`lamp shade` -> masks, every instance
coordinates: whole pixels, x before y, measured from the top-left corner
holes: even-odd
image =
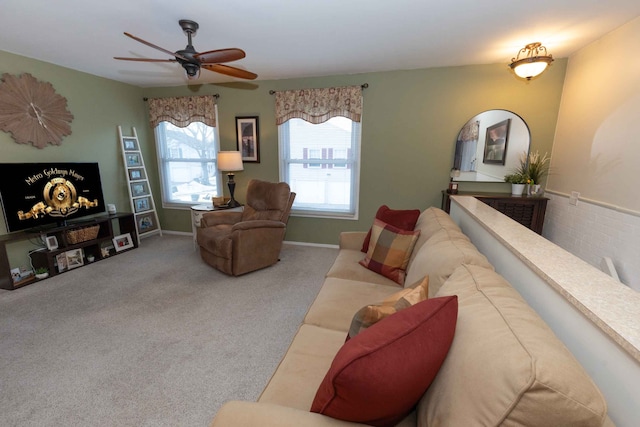
[[[537,62],[523,62],[514,66],[513,69],[516,74],[520,77],[526,79],[530,79],[537,76],[542,73],[546,69],[549,64],[549,62],[542,60]]]
[[[217,158],[217,164],[218,170],[231,172],[232,171],[239,171],[243,170],[243,166],[241,153],[238,151],[219,151]]]
[[[553,61],[552,55],[547,53],[546,47],[542,46],[538,41],[527,45],[519,51],[517,56],[512,59],[512,63],[509,65],[513,70],[517,76],[528,80],[541,74]]]

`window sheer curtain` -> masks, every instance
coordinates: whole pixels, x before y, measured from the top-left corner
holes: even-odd
[[[460,132],[456,146],[456,150],[454,163],[454,167],[462,171],[475,171],[476,167],[476,154],[479,135],[479,121],[475,121],[465,125]]]
[[[346,87],[337,87],[280,91],[275,92],[276,125],[280,125],[293,118],[300,118],[314,124],[324,123],[332,117],[343,116],[360,123],[362,114],[362,86],[348,86]]]
[[[185,127],[194,122],[201,122],[211,127],[216,127],[216,116],[215,112],[216,98],[212,95],[206,95],[202,96],[183,97],[151,98],[148,99],[149,113],[149,119],[152,128],[156,128],[162,121],[167,121],[178,127]]]

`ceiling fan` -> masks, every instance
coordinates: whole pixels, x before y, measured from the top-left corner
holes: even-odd
[[[238,60],[244,58],[246,55],[244,51],[237,48],[233,48],[214,50],[200,53],[196,51],[192,44],[192,36],[195,36],[199,26],[196,22],[189,20],[180,20],[179,24],[188,38],[188,43],[185,49],[172,52],[125,32],[125,35],[141,43],[170,55],[175,59],[158,59],[114,57],[114,59],[121,60],[147,62],[178,62],[184,68],[189,79],[194,79],[199,77],[201,67],[211,71],[239,78],[252,80],[257,78],[257,74],[238,68],[223,64],[224,63]]]

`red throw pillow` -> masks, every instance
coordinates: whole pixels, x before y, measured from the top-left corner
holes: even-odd
[[[378,426],[393,426],[408,415],[432,382],[445,359],[454,336],[458,312],[457,295],[426,300],[396,313],[378,322],[345,343],[336,355],[328,372],[320,385],[312,404],[311,411],[342,420]]]
[[[413,231],[421,212],[417,209],[413,210],[395,210],[391,209],[386,205],[381,205],[374,218],[381,220],[386,223],[406,231]],[[366,253],[368,251],[371,234],[371,229],[370,229],[364,240],[361,251]]]

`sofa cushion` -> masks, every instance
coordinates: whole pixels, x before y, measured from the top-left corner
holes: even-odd
[[[367,305],[356,312],[352,320],[347,339],[351,339],[374,324],[383,319],[396,312],[409,307],[427,299],[429,278],[425,277],[423,280],[399,291],[386,298],[381,303]]]
[[[318,390],[310,410],[347,421],[359,422],[377,426],[392,426],[409,414],[435,376],[445,358],[454,334],[457,315],[457,296],[423,301],[382,320],[347,342],[338,352]]]
[[[343,331],[343,342],[344,334],[348,332],[354,313],[364,306],[377,303],[392,294],[398,291],[397,285],[390,286],[375,284],[367,282],[335,278],[326,278],[320,291],[305,316],[304,323],[340,331]],[[369,271],[360,266],[356,263],[362,270]]]
[[[456,232],[452,232],[453,238],[451,239],[438,240],[432,244],[432,238],[423,245],[410,263],[408,268],[406,277],[407,283],[412,283],[425,276],[429,276],[430,281],[429,292],[429,297],[433,297],[445,281],[446,281],[456,268],[463,264],[469,264],[482,266],[489,269],[493,269],[493,267],[489,262],[466,237],[462,238],[455,237]]]
[[[397,289],[397,283],[386,277],[372,271],[362,266],[359,262],[363,259],[363,255],[359,248],[357,250],[349,249],[340,249],[336,258],[332,266],[325,277],[346,279],[356,281],[360,281],[393,287]]]
[[[371,239],[368,252],[364,260],[360,261],[360,264],[369,269],[393,280],[403,286],[405,279],[405,271],[409,262],[415,243],[421,231],[408,231],[397,228],[378,219],[375,219],[371,231]]]
[[[403,230],[413,231],[421,211],[417,209],[411,210],[394,210],[383,204],[378,210],[374,219],[378,219],[399,228]],[[366,236],[362,246],[361,252],[367,252],[369,247],[371,232],[371,228]]]
[[[421,235],[415,247],[414,251],[416,251],[436,233],[442,230],[457,231],[463,234],[458,226],[447,213],[440,209],[435,207],[430,207],[422,212],[418,218],[414,228],[416,230],[421,230]]]
[[[258,400],[259,402],[276,404],[307,411],[311,406],[316,392],[331,364],[335,355],[344,343],[344,332],[302,324],[298,330],[288,349]]]
[[[494,271],[477,266],[467,265],[458,268],[440,289],[437,296],[457,295],[459,299],[458,323],[455,337],[448,355],[440,371],[418,406],[419,426],[453,425],[601,426],[605,422],[607,410],[604,398],[579,363],[545,323],[506,280]]]

